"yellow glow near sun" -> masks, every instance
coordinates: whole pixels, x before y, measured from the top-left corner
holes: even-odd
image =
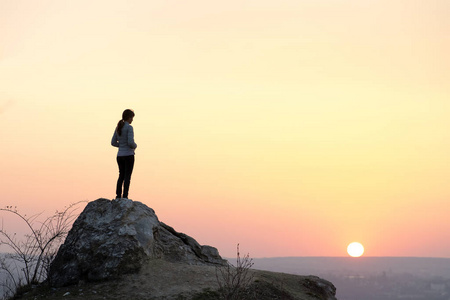
[[[364,248],[363,245],[357,242],[353,242],[348,245],[347,250],[348,254],[353,257],[358,257],[362,256],[364,252]]]

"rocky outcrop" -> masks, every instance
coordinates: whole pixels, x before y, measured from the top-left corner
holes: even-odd
[[[49,289],[46,283],[32,289],[16,299],[33,300],[43,299],[50,300],[61,299],[69,294],[71,299],[95,300],[104,299],[166,300],[187,299],[205,299],[216,300],[223,299],[228,290],[220,289],[240,272],[239,268],[230,268],[226,260],[222,259],[215,248],[198,244],[192,237],[178,232],[171,227],[159,221],[154,211],[142,203],[126,199],[115,200],[99,199],[89,203],[77,219],[51,265],[48,280],[53,288]],[[335,296],[336,290],[332,283],[314,276],[303,276],[250,269],[252,279],[248,286],[231,286],[233,291],[240,290],[241,299],[268,300],[276,299],[297,300],[336,300]],[[224,275],[222,279],[218,274]]]
[[[60,248],[50,268],[49,277],[50,284],[55,287],[75,284],[81,281],[92,281],[116,278],[120,275],[138,272],[143,264],[150,259],[164,259],[171,262],[180,262],[193,265],[225,265],[226,261],[221,258],[216,248],[200,245],[191,237],[176,231],[171,227],[159,221],[153,209],[139,202],[126,199],[113,200],[99,199],[88,204],[73,225],[64,243]]]
[[[310,291],[309,294],[315,296],[320,299],[331,300],[336,300],[336,287],[330,282],[316,276],[308,276],[307,278],[306,276],[302,282],[303,286]]]

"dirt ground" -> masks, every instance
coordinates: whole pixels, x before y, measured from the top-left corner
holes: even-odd
[[[119,279],[100,282],[80,283],[74,286],[60,288],[36,287],[15,299],[35,300],[46,299],[50,300],[61,299],[67,300],[76,299],[90,300],[117,299],[149,300],[218,299],[218,292],[219,286],[216,275],[216,267],[210,266],[189,265],[177,263],[172,263],[162,260],[152,260],[142,268],[138,274],[128,274]],[[251,270],[257,289],[268,295],[255,298],[259,299],[297,299],[310,300],[325,299],[314,280],[309,277],[255,270]]]

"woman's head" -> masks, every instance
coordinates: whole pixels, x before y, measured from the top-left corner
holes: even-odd
[[[128,121],[130,124],[132,120],[135,115],[134,111],[130,109],[127,109],[123,111],[122,118],[123,121]]]
[[[123,111],[122,118],[118,123],[117,127],[117,131],[119,135],[120,136],[122,132],[122,129],[125,124],[125,121],[131,124],[135,115],[134,111],[130,109],[127,109]]]

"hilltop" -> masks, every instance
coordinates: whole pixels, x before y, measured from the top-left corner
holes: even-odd
[[[51,266],[47,282],[20,292],[15,299],[82,299],[87,300],[112,299],[222,299],[226,294],[226,290],[219,287],[226,285],[220,270],[228,270],[234,275],[238,268],[228,269],[228,262],[221,258],[216,248],[198,244],[192,237],[178,232],[171,227],[159,221],[154,211],[140,202],[127,199],[113,200],[99,199],[89,203],[74,224]],[[236,284],[240,296],[228,299],[276,299],[335,300],[335,287],[329,282],[314,276],[302,276],[249,269],[247,275],[249,279],[248,285]]]

